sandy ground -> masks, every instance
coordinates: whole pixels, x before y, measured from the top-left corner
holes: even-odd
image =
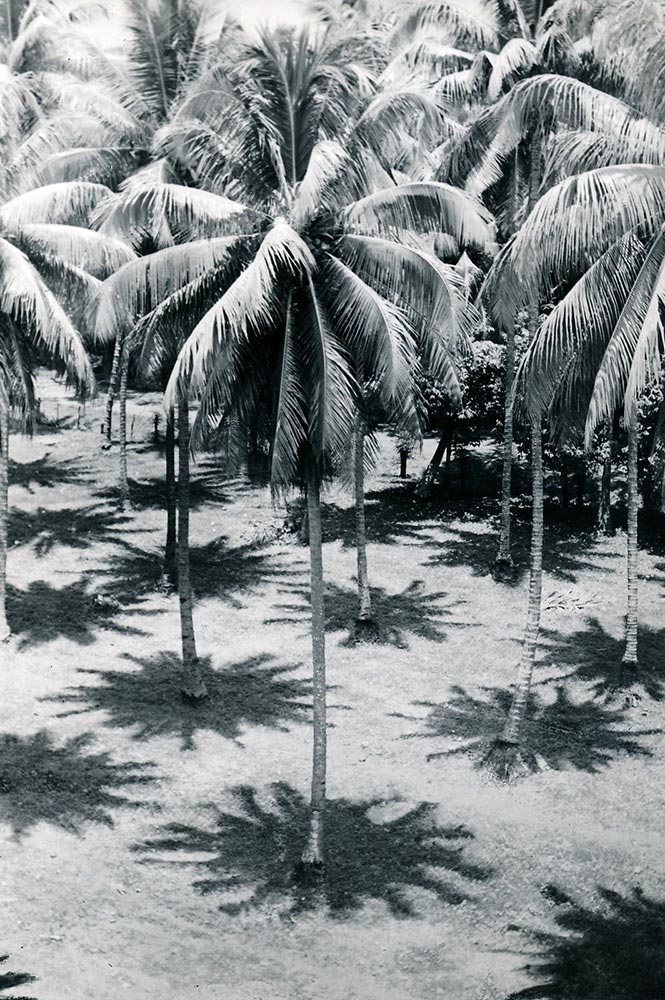
[[[193,560],[199,652],[206,660],[211,698],[203,709],[188,708],[178,700],[178,599],[155,593],[163,531],[160,452],[150,440],[157,397],[135,396],[129,410],[136,417],[130,463],[135,509],[123,516],[115,506],[117,451],[99,449],[102,402],[89,404],[78,429],[49,429],[12,443],[10,606],[14,637],[2,650],[3,696],[0,708],[0,953],[10,953],[5,968],[35,975],[37,981],[7,991],[46,1000],[319,1000],[496,1000],[529,988],[533,997],[665,997],[655,970],[665,940],[663,692],[663,560],[654,544],[640,553],[642,651],[649,692],[624,710],[595,698],[620,660],[624,590],[623,535],[595,541],[587,532],[549,530],[542,643],[528,733],[543,770],[508,787],[494,784],[475,766],[478,754],[500,725],[516,661],[525,608],[525,575],[512,586],[496,584],[486,571],[495,547],[495,522],[477,499],[441,509],[411,502],[395,480],[396,454],[387,439],[368,502],[370,572],[383,642],[355,647],[347,639],[354,612],[354,551],[350,500],[338,487],[327,495],[325,560],[328,594],[330,686],[328,872],[318,890],[294,884],[290,873],[302,843],[310,759],[306,550],[289,537],[255,546],[283,517],[265,489],[224,478],[217,462],[206,455],[194,471]],[[44,382],[41,393],[49,415],[62,388]],[[528,532],[517,527],[517,549],[524,569]],[[612,994],[600,968],[615,963]],[[434,445],[410,466],[415,474]]]

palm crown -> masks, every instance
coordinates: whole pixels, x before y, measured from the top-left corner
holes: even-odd
[[[409,102],[400,94],[391,102],[373,94],[369,83],[359,95],[356,69],[341,70],[331,58],[327,39],[304,34],[264,37],[246,52],[241,72],[226,77],[218,99],[226,111],[214,137],[210,127],[188,147],[199,152],[199,170],[209,190],[198,191],[173,185],[148,186],[118,198],[102,226],[108,231],[136,233],[167,224],[175,244],[123,268],[104,287],[98,313],[99,332],[112,336],[124,319],[115,302],[132,301],[142,335],[150,338],[150,354],[159,343],[171,342],[167,332],[173,325],[191,334],[180,355],[167,395],[173,399],[179,385],[201,398],[196,427],[201,434],[233,409],[246,415],[259,398],[270,397],[274,421],[273,482],[280,485],[301,477],[304,455],[321,472],[349,440],[363,376],[379,377],[386,406],[398,406],[403,421],[418,424],[411,389],[418,344],[434,371],[445,372],[450,364],[449,345],[466,332],[465,301],[460,277],[424,248],[414,234],[446,231],[461,245],[487,243],[492,236],[485,212],[457,190],[439,183],[394,185],[380,165],[380,123],[403,113]],[[208,159],[211,143],[222,144],[231,152],[219,162]],[[217,193],[223,185],[243,202]]]

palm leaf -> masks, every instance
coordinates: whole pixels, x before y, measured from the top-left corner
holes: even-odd
[[[485,209],[462,192],[446,184],[435,182],[417,182],[400,185],[369,195],[349,205],[341,215],[347,232],[378,236],[388,233],[401,234],[405,232],[444,232],[453,236],[461,246],[472,244],[486,247],[492,245],[493,234],[489,215]]]
[[[111,193],[108,188],[100,184],[80,181],[50,184],[28,191],[6,202],[0,210],[0,221],[7,229],[18,228],[26,225],[42,223],[51,224],[83,224],[90,219],[95,210]]]

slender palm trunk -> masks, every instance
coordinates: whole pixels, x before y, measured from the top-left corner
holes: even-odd
[[[109,446],[112,440],[112,418],[114,402],[118,387],[123,339],[121,336],[117,336],[115,341],[112,365],[107,397],[106,404],[106,413],[105,436]]]
[[[354,456],[355,504],[356,534],[357,564],[359,605],[358,621],[370,621],[372,616],[371,611],[371,595],[368,574],[366,542],[365,498],[364,475],[364,448],[365,432],[362,422],[359,418],[356,422]]]
[[[514,377],[515,357],[515,342],[514,325],[510,324],[506,332],[506,343],[504,389],[505,400],[502,465],[501,506],[501,519],[499,549],[496,560],[497,568],[512,566],[511,545],[511,489],[513,450],[513,406],[512,393]]]
[[[193,620],[193,610],[190,577],[189,530],[190,502],[189,471],[189,453],[190,437],[188,400],[181,394],[178,401],[178,533],[177,537],[178,559],[178,586],[180,614],[183,670],[182,681],[182,692],[185,699],[197,703],[208,694],[203,679],[197,653]]]
[[[598,529],[605,535],[611,534],[612,530],[611,497],[612,463],[612,421],[607,422],[607,438],[603,460],[600,485],[600,493],[597,523]]]
[[[418,494],[427,493],[436,480],[441,464],[446,455],[446,468],[448,467],[452,445],[453,425],[453,418],[446,418],[445,423],[441,436],[434,453],[428,465],[422,475],[418,488]]]
[[[541,420],[533,420],[531,429],[532,493],[532,523],[529,594],[526,624],[514,695],[503,735],[503,741],[510,744],[519,745],[522,735],[522,729],[528,701],[534,666],[540,627],[542,582],[543,530],[543,469]]]
[[[629,427],[628,432],[627,497],[627,609],[625,633],[625,650],[622,662],[622,680],[630,680],[630,673],[638,668],[637,632],[638,626],[638,508],[639,504],[638,481],[638,435],[637,428]]]
[[[177,581],[177,489],[175,471],[175,438],[174,411],[170,409],[166,419],[165,448],[166,480],[166,500],[167,522],[165,552],[161,583],[162,588],[166,590],[175,589]]]
[[[311,585],[311,623],[313,678],[313,758],[311,792],[311,811],[309,837],[302,856],[303,864],[309,866],[322,866],[324,856],[324,817],[326,797],[326,760],[327,742],[326,719],[326,672],[324,598],[320,485],[316,475],[312,474],[309,479],[307,495],[309,530],[310,571]]]
[[[8,513],[8,476],[9,454],[9,412],[4,403],[0,399],[0,641],[6,640],[10,634],[6,608],[7,570]]]
[[[119,501],[121,510],[125,510],[129,505],[129,490],[127,466],[127,416],[126,412],[129,359],[129,353],[125,342],[122,348],[120,366],[119,401],[119,440],[120,448],[119,459],[120,463],[119,490]]]

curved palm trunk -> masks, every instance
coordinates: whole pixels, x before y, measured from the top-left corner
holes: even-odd
[[[129,354],[126,343],[121,350],[119,396],[119,417],[120,459],[119,496],[120,509],[125,510],[129,505],[129,490],[127,466],[127,417],[126,413]]]
[[[122,337],[118,336],[115,341],[112,365],[107,397],[106,406],[105,438],[110,446],[112,439],[112,418],[114,402],[118,387],[118,383],[120,372],[120,367],[122,348]]]
[[[539,419],[533,421],[531,431],[532,471],[532,529],[531,542],[529,594],[526,625],[513,699],[503,734],[503,742],[519,746],[522,736],[522,729],[528,701],[534,666],[540,626],[542,583],[543,529],[543,472],[541,423]]]
[[[0,641],[6,640],[10,634],[10,628],[8,622],[6,608],[7,571],[8,510],[8,482],[9,448],[9,413],[0,395]]]
[[[182,681],[182,692],[185,699],[197,703],[208,694],[202,676],[196,648],[190,578],[189,537],[190,492],[189,487],[189,449],[190,437],[188,400],[181,394],[178,401],[178,531],[177,538],[178,560],[178,586],[180,614],[183,670]]]
[[[175,473],[175,437],[174,414],[173,409],[170,409],[166,419],[165,448],[167,516],[167,524],[165,552],[161,583],[163,589],[175,589],[177,582],[177,552],[176,529],[177,499],[177,489]]]
[[[637,428],[628,428],[627,498],[627,609],[625,633],[625,652],[622,660],[621,677],[622,682],[632,680],[631,673],[637,669],[638,663],[637,633],[638,625],[638,510],[639,504],[638,481],[638,437]]]
[[[354,458],[355,511],[358,587],[359,606],[358,621],[366,622],[371,620],[371,595],[368,574],[366,542],[365,495],[364,480],[364,446],[365,434],[362,422],[359,418],[356,423],[355,437]]]
[[[512,323],[506,333],[506,346],[504,388],[505,400],[502,466],[501,503],[501,519],[499,549],[496,559],[497,569],[512,567],[511,544],[511,491],[513,448],[513,404],[512,395],[515,361],[515,338],[514,327]]]
[[[313,764],[312,769],[310,826],[308,840],[302,855],[302,864],[308,866],[322,866],[324,857],[324,819],[326,796],[326,764],[327,742],[326,719],[326,674],[324,596],[320,491],[320,483],[313,474],[309,479],[307,493],[307,506],[308,512],[311,590],[311,624],[313,679]]]

